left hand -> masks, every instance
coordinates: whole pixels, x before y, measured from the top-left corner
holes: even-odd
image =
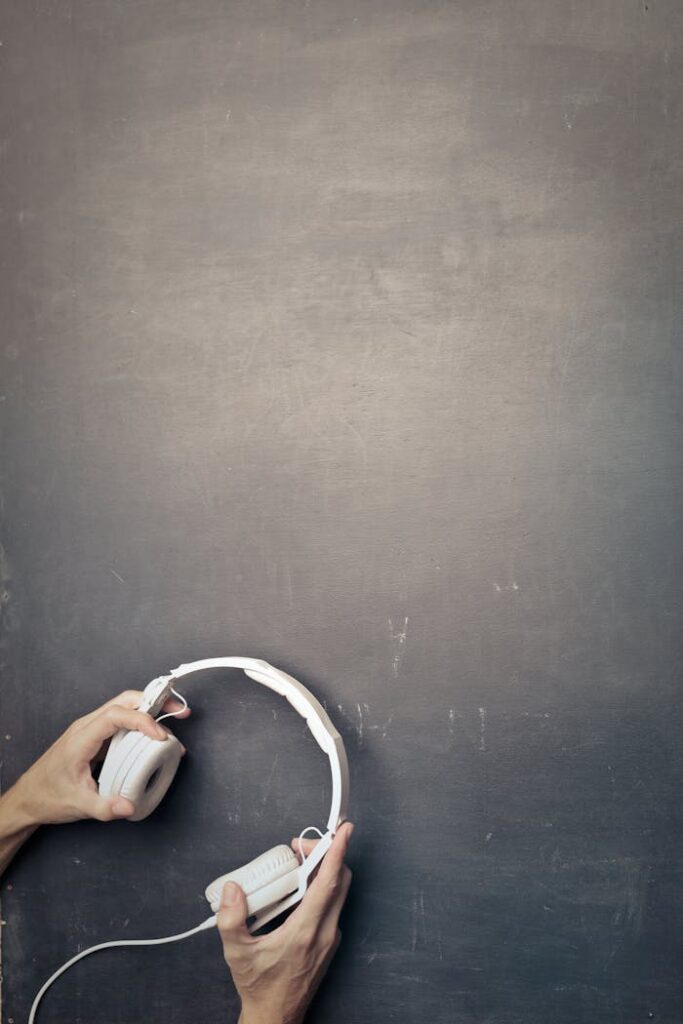
[[[143,696],[141,691],[128,690],[94,711],[76,720],[20,778],[7,796],[12,794],[15,806],[20,807],[22,818],[28,827],[51,823],[62,823],[88,818],[104,821],[128,817],[136,811],[133,802],[121,796],[105,797],[99,795],[97,784],[92,774],[92,766],[103,757],[109,740],[120,729],[137,730],[156,740],[166,739],[167,733],[149,714],[137,711]],[[191,713],[179,701],[170,698],[163,709],[181,719]]]

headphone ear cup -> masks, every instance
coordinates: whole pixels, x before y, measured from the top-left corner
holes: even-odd
[[[248,916],[252,915],[267,907],[271,906],[296,890],[299,883],[298,874],[299,860],[290,847],[282,844],[269,850],[245,865],[218,878],[207,887],[205,895],[215,913],[219,908],[222,890],[225,883],[229,881],[234,882],[240,886],[247,897]]]
[[[127,820],[140,822],[155,810],[170,786],[178,768],[182,755],[182,744],[169,732],[166,741],[155,740],[143,734],[141,742],[135,747],[134,758],[123,780],[119,790],[120,795],[130,800],[136,807],[135,813]]]
[[[135,806],[135,813],[127,820],[134,821],[143,820],[156,808],[168,789],[176,773],[182,754],[182,744],[167,730],[167,740],[155,740],[138,731],[122,731],[113,738],[102,769],[99,781],[99,792],[105,796],[122,796],[130,800]]]

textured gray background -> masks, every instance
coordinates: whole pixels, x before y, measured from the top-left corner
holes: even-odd
[[[321,1023],[429,1020],[446,1024],[626,1024],[683,1021],[681,817],[681,352],[679,340],[682,5],[674,0],[529,0],[229,2],[214,0],[3,0],[0,8],[2,339],[2,677],[5,786],[79,713],[183,660],[226,653],[262,656],[302,677],[325,699],[347,741],[352,766],[355,882],[341,949],[312,1018]],[[179,729],[191,752],[164,806],[143,825],[78,824],[36,835],[4,882],[4,1024],[22,1021],[42,979],[77,949],[108,938],[159,935],[190,927],[207,914],[201,891],[212,878],[324,817],[327,784],[322,758],[297,718],[269,694],[235,676],[191,683],[195,719]],[[70,972],[47,998],[41,1020],[92,1024],[234,1020],[234,998],[214,933],[178,947],[101,954]]]

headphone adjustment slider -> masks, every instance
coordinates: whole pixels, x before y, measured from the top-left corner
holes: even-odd
[[[154,717],[161,711],[166,701],[171,694],[173,682],[173,677],[169,675],[158,677],[148,683],[143,692],[143,699],[141,704],[139,710],[147,713]]]

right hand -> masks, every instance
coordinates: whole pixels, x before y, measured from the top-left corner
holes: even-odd
[[[242,1004],[239,1024],[299,1024],[339,944],[338,919],[351,882],[351,871],[343,862],[354,825],[345,822],[339,829],[302,901],[282,925],[267,935],[253,937],[246,928],[247,902],[242,889],[234,883],[225,883],[217,921],[225,957]],[[315,845],[315,841],[305,840],[301,844],[302,852],[307,855]],[[292,845],[297,850],[299,841],[295,840]]]

